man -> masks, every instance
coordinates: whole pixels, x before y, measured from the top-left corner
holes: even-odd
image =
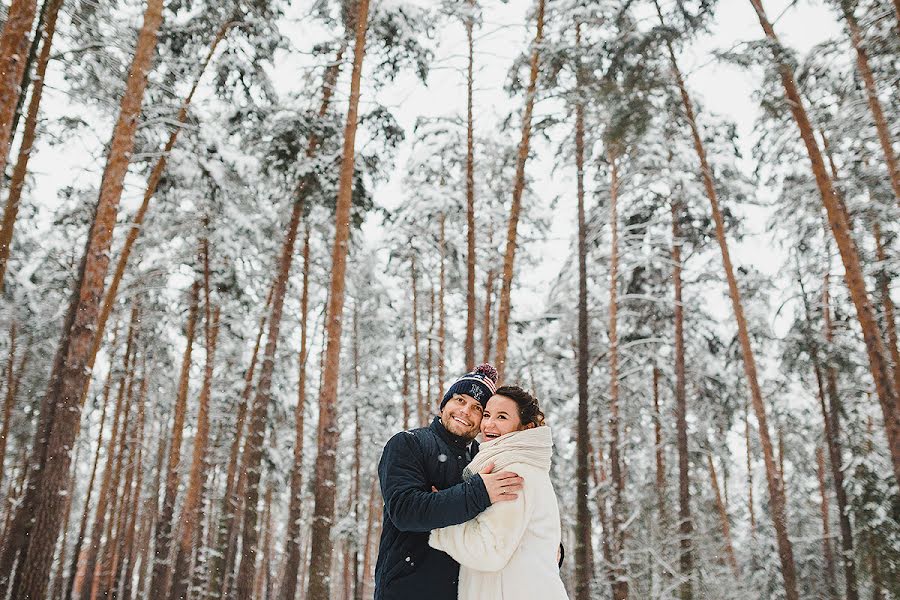
[[[463,482],[462,472],[479,448],[474,440],[480,429],[483,408],[496,389],[497,373],[493,366],[485,363],[459,379],[447,390],[440,405],[440,413],[429,426],[396,434],[386,444],[379,466],[379,477],[384,503],[383,527],[375,574],[375,600],[456,600],[459,571],[459,564],[446,554],[427,546],[430,530],[469,521],[495,502],[515,500],[523,482],[517,474],[506,471],[492,474],[493,465],[488,465],[477,475]]]

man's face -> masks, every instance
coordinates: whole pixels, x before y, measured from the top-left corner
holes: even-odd
[[[448,401],[441,412],[441,421],[443,425],[450,433],[468,440],[473,440],[480,431],[483,408],[480,402],[468,395],[462,394],[455,394]]]

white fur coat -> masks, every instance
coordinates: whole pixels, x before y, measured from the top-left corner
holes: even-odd
[[[549,476],[552,439],[549,427],[543,426],[508,434],[482,445],[466,474],[476,473],[488,462],[495,462],[494,472],[510,469],[524,478],[524,487],[515,501],[498,502],[472,520],[465,523],[432,531],[429,540],[431,546],[447,553],[461,565],[458,600],[567,600],[567,595],[559,575],[557,556],[561,533],[558,503]]]

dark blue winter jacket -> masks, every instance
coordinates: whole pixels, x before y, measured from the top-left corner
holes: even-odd
[[[427,546],[430,530],[470,521],[490,505],[490,499],[481,477],[476,475],[463,483],[461,474],[471,458],[466,455],[467,441],[448,432],[437,416],[429,427],[398,433],[387,442],[379,466],[379,477],[384,503],[384,515],[379,554],[375,574],[375,600],[457,600],[459,564],[446,554]],[[472,442],[471,456],[477,452],[478,442]],[[433,485],[439,492],[430,491]]]

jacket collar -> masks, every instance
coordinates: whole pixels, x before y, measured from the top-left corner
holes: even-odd
[[[473,440],[468,440],[459,436],[457,436],[448,431],[442,424],[440,416],[436,416],[433,421],[430,427],[438,436],[450,445],[463,450],[471,443],[472,445],[472,456],[477,451],[479,446],[477,442]]]

